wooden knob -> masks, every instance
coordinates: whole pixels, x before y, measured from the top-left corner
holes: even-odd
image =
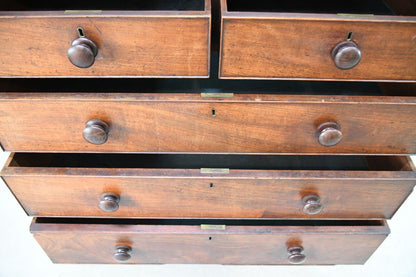
[[[113,256],[114,260],[115,260],[118,262],[125,262],[129,260],[130,260],[131,256],[130,254],[132,250],[132,248],[128,246],[124,245],[118,245],[120,246],[116,246],[114,255]]]
[[[305,262],[306,258],[307,257],[303,254],[302,253],[304,250],[302,246],[292,246],[294,247],[289,247],[287,250],[289,254],[289,256],[288,258],[290,263],[293,264],[301,264]]]
[[[107,212],[114,212],[118,210],[119,206],[120,197],[118,195],[111,193],[105,193],[101,195],[99,204],[99,208],[104,211]]]
[[[320,202],[320,197],[316,195],[308,195],[304,197],[303,196],[302,202],[304,203],[304,207],[303,209],[304,213],[308,214],[309,215],[313,215],[317,214],[321,212],[323,208],[322,204]]]
[[[318,140],[321,145],[326,146],[333,146],[339,143],[342,139],[343,135],[341,131],[340,132],[340,127],[337,123],[333,122],[328,122],[321,124],[318,128],[318,136],[319,134]]]
[[[344,70],[353,68],[354,67],[360,62],[361,58],[361,52],[356,43],[352,41],[343,41],[339,43],[333,48],[331,55],[334,62],[337,67]]]
[[[101,120],[97,119],[92,119],[87,122],[86,125],[85,129],[83,131],[83,136],[86,141],[90,143],[98,145],[102,144],[106,142],[108,138],[109,129],[109,125],[105,122]]]
[[[79,38],[75,39],[72,43],[72,46],[68,49],[67,55],[72,64],[78,67],[83,68],[87,68],[93,65],[96,56],[98,52],[97,47],[94,42],[86,38],[84,31],[82,27],[78,27],[77,30]]]

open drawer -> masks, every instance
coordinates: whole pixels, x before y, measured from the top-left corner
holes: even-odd
[[[211,6],[210,0],[177,0],[115,1],[77,0],[52,1],[2,0],[0,4],[0,24],[2,28],[0,35],[0,77],[156,77],[209,77]]]
[[[390,7],[381,0],[333,1],[321,0],[317,1],[297,0],[288,1],[250,0],[221,0],[222,15],[220,69],[220,78],[263,79],[289,79],[374,80],[416,81],[416,4],[413,0],[395,1],[387,1]]]
[[[31,231],[38,242],[54,263],[120,263],[153,264],[176,263],[225,264],[363,264],[384,240],[389,233],[389,229],[385,221],[222,221],[196,220],[131,220],[63,219],[35,218],[31,226]]]
[[[112,217],[157,218],[312,218],[374,219],[390,218],[411,192],[415,183],[415,170],[409,158],[404,156],[278,156],[230,155],[87,154],[62,154],[16,153],[11,155],[1,174],[4,180],[26,211],[31,216]]]
[[[6,92],[0,94],[0,143],[6,151],[100,152],[175,153],[311,153],[416,154],[416,91],[411,87],[405,92],[412,97],[386,93],[378,88],[367,95],[368,84],[347,86],[343,83],[319,84],[312,90],[310,83],[289,85],[264,81],[259,83],[230,83],[215,82],[199,83],[194,80],[174,82],[170,79],[165,85],[171,89],[166,94],[161,82],[128,82],[122,81],[109,83],[101,80],[79,81],[80,88],[66,82],[48,81],[42,93],[24,93],[19,88],[9,93],[7,86],[0,88]],[[99,89],[105,84],[109,85],[103,92],[120,84],[119,90],[123,91],[123,85],[129,84],[131,90],[144,93],[117,93],[117,87],[114,92],[102,93]],[[98,86],[93,92],[86,93],[94,83]],[[295,91],[299,85],[305,91],[299,92]],[[142,89],[146,84],[154,87]],[[56,93],[63,90],[70,93]]]

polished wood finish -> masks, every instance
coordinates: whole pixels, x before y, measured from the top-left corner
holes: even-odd
[[[222,10],[222,27],[220,63],[220,78],[240,79],[312,79],[390,81],[416,81],[416,49],[415,45],[416,23],[416,17],[396,16],[366,16],[327,14],[248,12],[227,11],[227,0],[221,0]],[[362,61],[356,66],[348,70],[343,70],[336,67],[331,57],[331,52],[338,43],[345,40],[350,32],[354,34],[353,39],[362,52]]]
[[[72,94],[46,93],[2,93],[0,97],[0,141],[5,149],[9,151],[143,152],[285,153],[374,153],[407,154],[416,153],[416,145],[414,141],[416,134],[416,101],[414,97],[274,95],[241,94],[226,98],[216,97],[202,97],[198,94],[163,94],[159,93],[125,94],[76,93]],[[108,141],[100,146],[86,142],[82,135],[86,122],[92,119],[99,119],[109,124]],[[336,145],[329,147],[320,145],[318,127],[324,122],[336,122],[342,131],[342,140]],[[215,109],[215,117],[211,114]]]
[[[362,157],[370,166],[368,170],[290,170],[230,169],[226,172],[213,173],[205,173],[199,169],[163,168],[92,168],[96,166],[70,167],[63,165],[57,167],[42,165],[34,167],[12,158],[0,174],[28,214],[32,216],[111,217],[161,218],[362,218],[391,218],[400,205],[412,191],[416,179],[415,170],[409,158],[405,157]],[[119,196],[118,209],[111,212],[104,211],[98,206],[103,194],[113,193]],[[311,195],[319,196],[320,201],[307,202]],[[163,156],[158,156],[150,159],[163,161]],[[105,162],[104,158],[96,157],[101,162]],[[137,160],[143,159],[138,155]]]
[[[209,77],[210,29],[211,14],[210,5],[210,0],[206,0],[205,11],[105,11],[98,13],[90,13],[86,12],[78,14],[66,13],[62,11],[51,11],[39,12],[23,11],[13,12],[5,11],[0,13],[0,24],[2,28],[0,35],[0,53],[8,53],[0,56],[0,77],[138,77],[167,77],[171,78],[186,77]],[[67,56],[67,52],[73,40],[78,38],[77,27],[82,27],[87,37],[96,44],[98,51],[94,64],[87,68],[80,68],[73,65]],[[81,67],[87,67],[88,63],[80,63]]]
[[[283,223],[287,226],[262,226],[262,222],[258,222],[258,226],[226,225],[223,230],[203,229],[198,225],[142,225],[80,224],[74,223],[70,224],[37,223],[36,218],[31,227],[31,231],[36,239],[54,263],[119,263],[113,259],[114,250],[117,245],[131,246],[131,258],[125,262],[134,264],[187,263],[216,264],[291,264],[290,260],[301,261],[299,257],[290,259],[289,249],[301,243],[306,257],[303,264],[349,264],[364,263],[390,232],[384,220],[373,225],[366,225],[361,221],[350,222],[351,226],[346,226],[341,223],[337,226],[325,226],[325,221],[313,226],[299,226]]]

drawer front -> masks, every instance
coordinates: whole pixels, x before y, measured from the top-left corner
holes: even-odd
[[[196,94],[48,94],[6,93],[0,96],[0,141],[4,149],[10,151],[65,151],[98,152],[108,151],[121,152],[190,152],[241,153],[390,153],[399,154],[416,153],[416,104],[414,97],[307,96],[261,95],[236,95],[231,98],[205,98]]]
[[[227,12],[226,1],[223,0],[222,27],[222,39],[220,60],[220,78],[288,79],[374,80],[393,80],[416,81],[416,49],[415,45],[416,25],[416,17],[370,16],[337,15],[243,12]],[[336,66],[331,53],[336,53],[341,58],[340,48],[335,49],[336,45],[346,41],[350,32],[352,32],[352,39],[361,53],[361,61],[351,69],[341,69]]]
[[[0,77],[170,77],[209,77],[210,25],[210,10],[202,12],[104,12],[100,14],[87,14],[74,15],[61,12],[28,13],[23,12],[15,14],[11,12],[0,13],[0,23],[2,27],[0,34]],[[85,42],[80,46],[74,47],[73,41],[79,39],[78,27],[82,27],[84,35],[96,45],[98,51],[95,57],[80,51],[85,51]],[[89,68],[82,68],[78,66],[87,66],[91,58],[94,62]],[[71,57],[77,66],[70,61],[68,57]]]
[[[2,177],[26,211],[30,216],[113,217],[158,218],[327,218],[391,218],[397,209],[412,191],[416,179],[410,158],[393,156],[380,158],[368,157],[322,157],[316,160],[309,157],[269,157],[237,156],[225,158],[229,161],[241,159],[249,166],[263,163],[266,168],[265,159],[272,165],[294,163],[301,167],[311,163],[322,166],[319,170],[294,169],[290,170],[268,169],[192,169],[168,168],[175,166],[167,164],[167,159],[176,160],[183,160],[185,155],[130,155],[108,156],[96,155],[91,158],[84,155],[82,159],[99,161],[104,164],[107,159],[127,159],[132,167],[137,160],[148,164],[153,169],[141,168],[101,168],[92,162],[88,165],[69,166],[69,164],[49,165],[39,162],[46,159],[44,154],[16,154],[2,171]],[[223,155],[208,156],[199,155],[204,164],[225,159]],[[342,167],[349,163],[362,163],[363,167],[341,170],[334,166]],[[366,164],[376,163],[384,165],[391,164],[389,168],[370,167],[366,169]],[[77,159],[73,157],[65,158],[65,154],[54,155],[54,160]],[[196,161],[189,159],[189,166],[195,165]],[[30,164],[25,164],[24,159],[31,159]],[[323,168],[330,163],[332,170]],[[159,164],[164,164],[164,168],[160,168]]]
[[[180,263],[221,264],[288,264],[292,263],[315,264],[363,264],[382,242],[389,233],[386,223],[382,221],[365,226],[358,222],[346,222],[357,225],[346,226],[340,223],[341,226],[325,226],[326,222],[322,222],[316,226],[278,226],[279,222],[275,222],[273,226],[211,226],[203,225],[199,226],[183,225],[142,225],[78,224],[54,224],[52,220],[47,223],[41,223],[35,220],[31,227],[31,231],[38,242],[53,262],[58,263],[117,263],[121,262],[143,264]],[[222,230],[211,230],[216,227]]]

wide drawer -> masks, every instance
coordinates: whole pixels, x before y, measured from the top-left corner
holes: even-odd
[[[207,98],[205,94],[157,93],[129,94],[104,93],[0,93],[0,142],[4,149],[10,151],[141,152],[259,153],[377,153],[400,154],[416,153],[416,102],[415,97],[338,95],[304,95],[236,94],[229,97],[214,93]]]
[[[112,217],[161,218],[341,218],[391,218],[400,205],[412,191],[416,178],[413,165],[408,157],[402,156],[289,156],[199,155],[79,154],[53,154],[17,153],[12,155],[1,173],[2,177],[28,214],[32,216]]]
[[[390,1],[391,7],[386,6],[382,0],[346,1],[305,1],[301,0],[285,1],[270,1],[266,0],[254,1],[222,0],[222,25],[220,65],[220,78],[293,79],[394,80],[416,81],[416,49],[415,45],[416,25],[416,6],[413,1]],[[394,9],[399,15],[391,15]],[[411,6],[407,9],[403,9],[406,4]]]
[[[261,221],[213,221],[183,220],[179,221],[169,220],[160,221],[144,220],[86,220],[35,218],[31,226],[31,231],[38,242],[54,263],[118,263],[122,262],[139,264],[184,263],[219,264],[363,264],[390,233],[386,221],[275,221],[271,222]]]
[[[7,0],[0,3],[0,77],[117,77],[209,77],[210,33],[211,7],[210,0],[170,1],[97,1],[93,0],[81,1],[43,1]],[[94,47],[84,39],[76,40],[84,36],[95,44],[99,52],[94,52]],[[79,26],[84,30],[78,31]]]

